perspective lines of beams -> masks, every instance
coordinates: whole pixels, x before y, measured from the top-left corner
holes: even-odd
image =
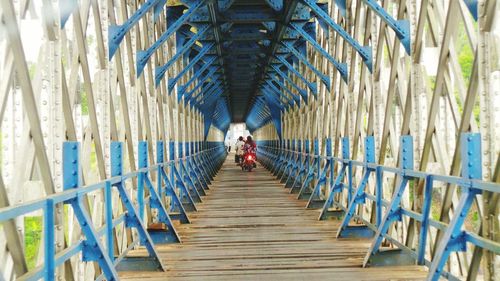
[[[223,126],[231,122],[246,122],[251,132],[272,121],[277,129],[281,127],[282,112],[317,97],[319,91],[331,91],[333,79],[339,77],[347,83],[349,70],[346,63],[334,57],[325,42],[317,42],[317,34],[319,26],[327,34],[332,28],[338,37],[342,37],[361,57],[363,63],[371,72],[372,68],[371,48],[358,42],[340,25],[329,16],[328,1],[302,0],[257,0],[253,1],[237,0],[188,0],[180,1],[150,0],[145,2],[121,26],[109,26],[109,58],[113,57],[126,33],[151,10],[154,14],[153,21],[164,14],[166,18],[166,27],[155,25],[159,32],[155,42],[146,49],[137,51],[136,72],[139,77],[162,45],[171,38],[175,38],[175,53],[167,55],[167,59],[156,59],[154,67],[154,79],[156,88],[166,81],[169,94],[176,91],[178,100],[197,108],[206,116],[207,127],[212,119],[219,101],[224,102],[228,117],[221,113]],[[411,52],[408,20],[395,20],[375,1],[368,0],[364,3],[393,29],[407,53]],[[332,71],[318,62],[309,49],[314,50],[333,66]],[[184,66],[180,72],[171,74],[169,70],[180,59]],[[345,0],[336,1],[337,7],[345,7]],[[324,86],[320,90],[316,78]],[[331,73],[338,72],[338,76]]]

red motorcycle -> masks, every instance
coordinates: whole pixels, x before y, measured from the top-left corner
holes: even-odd
[[[243,162],[242,160],[241,167],[243,171],[246,171],[251,172],[253,168],[256,168],[256,154],[254,153],[246,153],[243,157]]]

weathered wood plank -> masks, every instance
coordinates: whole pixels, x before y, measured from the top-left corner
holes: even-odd
[[[251,173],[243,173],[228,160],[214,181],[208,196],[199,207],[199,211],[190,216],[192,223],[177,226],[183,241],[180,245],[158,245],[157,248],[167,268],[167,272],[122,272],[121,277],[125,280],[138,280],[143,279],[148,281],[169,279],[180,280],[375,280],[420,280],[426,278],[425,268],[416,266],[362,268],[361,264],[371,241],[362,239],[334,239],[340,220],[318,221],[317,211],[305,209],[305,202],[298,201],[292,196],[261,167]],[[145,255],[144,250],[136,250],[133,255]]]

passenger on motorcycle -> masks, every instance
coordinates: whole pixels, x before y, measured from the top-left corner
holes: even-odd
[[[244,153],[244,147],[245,143],[243,138],[241,135],[238,139],[238,140],[235,145],[236,151],[236,160],[235,158],[236,163],[240,163],[242,161]]]

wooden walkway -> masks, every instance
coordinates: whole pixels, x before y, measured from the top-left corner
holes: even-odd
[[[214,181],[210,191],[201,204],[197,213],[190,213],[191,224],[178,225],[177,229],[181,236],[182,244],[156,246],[167,268],[167,272],[121,272],[122,280],[309,280],[423,280],[426,276],[425,268],[415,266],[362,268],[361,264],[369,244],[369,240],[351,239],[334,239],[340,220],[317,221],[318,211],[305,209],[306,202],[296,200],[269,172],[260,167],[250,173],[243,172],[228,159]]]

